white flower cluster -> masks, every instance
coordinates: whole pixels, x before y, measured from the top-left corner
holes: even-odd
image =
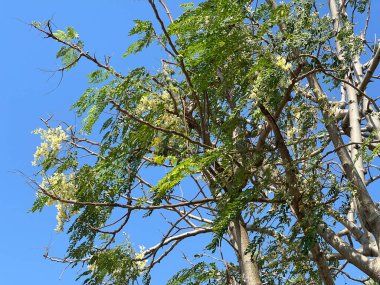
[[[148,259],[143,260],[143,259],[145,256],[145,247],[141,245],[139,247],[140,252],[135,256],[136,264],[138,268],[139,272],[143,272],[146,267],[147,263],[148,263]]]
[[[32,132],[34,134],[39,134],[41,138],[42,142],[40,146],[38,146],[36,151],[34,154],[34,159],[32,163],[34,166],[39,164],[39,162],[51,154],[54,158],[57,156],[60,149],[63,141],[67,140],[68,136],[60,125],[59,127],[55,128],[50,128],[46,130],[41,128],[37,129]]]
[[[74,177],[74,176],[73,172],[67,175],[63,173],[54,173],[52,176],[43,178],[42,182],[40,186],[42,188],[56,196],[58,196],[63,199],[72,199],[75,188],[73,181]],[[50,205],[54,204],[54,200],[51,204],[47,204]]]
[[[285,71],[289,71],[292,67],[291,63],[287,63],[285,58],[281,56],[277,56],[276,59],[276,65]]]
[[[170,94],[168,92],[164,92],[161,94],[148,94],[140,98],[140,101],[135,111],[136,111],[137,115],[141,115],[145,113],[146,112],[153,111],[153,112],[157,111],[160,105],[162,106],[163,105],[170,106],[171,102]]]
[[[57,225],[55,229],[56,232],[62,232],[64,228],[63,227],[65,223],[69,220],[70,216],[68,212],[68,207],[65,205],[61,203],[57,203],[56,205],[57,213],[56,217],[57,223]]]
[[[74,200],[73,194],[75,191],[75,186],[73,182],[74,176],[73,172],[68,175],[61,173],[55,173],[50,177],[44,178],[40,186],[42,188],[56,196],[61,199],[70,200]],[[77,214],[72,210],[72,206],[68,204],[59,202],[51,198],[45,204],[49,206],[55,204],[57,211],[56,220],[57,218],[57,225],[55,229],[57,231],[63,231],[63,225],[69,220],[72,215]]]
[[[135,111],[138,115],[142,115],[146,112],[151,111],[155,111],[158,109],[158,105],[156,100],[154,100],[148,96],[143,96],[140,100],[140,101],[135,110]]]
[[[139,103],[135,110],[136,113],[139,117],[147,113],[152,113],[159,112],[161,108],[170,109],[173,104],[172,100],[168,92],[164,92],[161,94],[150,94],[141,98]],[[162,110],[157,119],[154,123],[154,125],[164,128],[172,128],[181,125],[181,118],[172,114],[168,113],[166,110]]]

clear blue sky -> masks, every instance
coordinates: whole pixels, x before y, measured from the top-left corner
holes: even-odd
[[[0,74],[1,89],[0,102],[0,123],[2,127],[0,144],[1,160],[0,166],[1,190],[0,223],[1,227],[0,244],[0,284],[14,285],[23,284],[49,285],[54,284],[68,285],[80,283],[74,281],[77,270],[67,269],[61,277],[64,266],[43,259],[44,247],[49,246],[52,252],[58,255],[62,250],[66,240],[63,234],[57,235],[54,230],[56,224],[54,208],[46,210],[41,214],[32,214],[28,213],[34,198],[34,192],[26,183],[24,178],[16,174],[16,170],[21,170],[30,176],[34,171],[30,163],[39,140],[36,136],[31,135],[31,131],[41,126],[40,117],[47,117],[52,113],[57,121],[75,122],[75,116],[68,111],[71,105],[86,88],[86,75],[91,69],[90,65],[81,64],[73,71],[65,74],[59,87],[60,75],[47,72],[59,66],[54,56],[58,46],[50,40],[46,40],[39,34],[28,26],[31,21],[51,19],[61,29],[72,25],[84,39],[88,50],[96,52],[98,56],[109,55],[114,57],[114,63],[121,71],[137,65],[147,64],[148,68],[155,68],[154,63],[159,54],[151,53],[139,62],[132,60],[120,61],[121,56],[130,42],[127,35],[132,25],[132,20],[138,18],[149,18],[152,14],[144,0],[83,1],[79,0],[53,1],[42,0],[26,1],[15,0],[2,2],[0,13],[0,29],[2,38],[0,46],[1,65]],[[376,2],[373,11],[379,12],[379,6]],[[178,6],[179,1],[173,1]]]

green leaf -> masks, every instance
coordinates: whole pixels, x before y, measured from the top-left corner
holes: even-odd
[[[151,22],[147,21],[135,20],[135,26],[133,27],[129,33],[130,37],[132,35],[142,35],[142,38],[138,40],[129,46],[127,50],[124,54],[123,57],[127,57],[131,54],[135,54],[139,52],[143,49],[147,47],[153,42],[156,37],[156,35]]]
[[[185,177],[191,174],[194,174],[199,172],[202,166],[195,158],[188,158],[183,160],[176,166],[163,178],[159,181],[155,187],[150,190],[156,194],[154,200],[156,204],[160,203],[162,199],[166,195],[173,190],[173,188],[179,184]]]
[[[46,205],[49,199],[49,197],[44,195],[40,195],[42,196],[37,197],[33,204],[32,209],[31,207],[31,212],[37,212],[35,211],[41,212]]]

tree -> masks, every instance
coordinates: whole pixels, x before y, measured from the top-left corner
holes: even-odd
[[[85,284],[135,284],[139,280],[149,284],[151,269],[175,250],[178,244],[199,235],[210,235],[213,241],[203,244],[207,253],[218,255],[215,261],[200,253],[197,261],[177,273],[167,284],[333,284],[340,275],[360,283],[380,281],[380,210],[371,193],[377,179],[380,131],[379,107],[367,88],[373,80],[380,79],[375,74],[380,58],[379,44],[367,35],[371,2],[364,0],[288,1],[277,4],[275,0],[259,1],[206,0],[198,5],[184,4],[181,16],[174,20],[164,1],[148,0],[155,17],[152,21],[137,20],[129,35],[140,35],[139,39],[128,48],[124,56],[131,56],[151,45],[159,46],[164,53],[159,72],[140,67],[123,74],[114,69],[107,58],[104,62],[88,52],[75,29],[53,31],[51,21],[31,24],[42,34],[61,45],[57,55],[62,61],[61,73],[71,69],[81,60],[89,60],[97,69],[89,75],[89,88],[74,105],[77,114],[83,118],[82,126],[52,126],[45,120],[46,128],[35,130],[43,139],[35,154],[34,164],[39,167],[40,181],[33,181],[37,191],[33,211],[40,211],[45,205],[56,205],[59,232],[66,226],[70,241],[65,258],[55,260],[85,267],[81,275]],[[120,235],[127,224],[136,219],[148,219],[162,212],[168,225],[158,225],[167,231],[159,238],[156,245],[136,248],[134,241],[120,241]],[[219,254],[229,247],[233,249],[237,260]],[[153,170],[162,175],[156,184],[150,175]],[[93,130],[100,130],[103,137],[91,136]],[[345,268],[357,268],[352,273]]]

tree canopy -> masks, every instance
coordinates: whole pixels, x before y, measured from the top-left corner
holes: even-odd
[[[373,190],[379,177],[380,117],[375,95],[366,90],[379,79],[375,72],[380,60],[379,44],[367,31],[370,24],[370,0],[297,0],[278,3],[273,0],[206,0],[196,4],[183,4],[181,16],[174,18],[163,0],[148,0],[154,16],[151,20],[137,20],[129,35],[139,37],[126,51],[123,57],[135,56],[148,47],[162,50],[161,68],[155,71],[141,65],[125,74],[115,69],[108,58],[101,60],[85,48],[85,43],[73,27],[55,31],[51,22],[35,22],[31,25],[49,39],[59,43],[57,57],[62,62],[61,73],[73,69],[79,61],[86,60],[93,64],[94,70],[89,76],[89,88],[72,107],[83,122],[79,126],[53,125],[46,119],[44,128],[33,131],[43,140],[33,157],[40,178],[33,180],[37,195],[32,211],[40,211],[46,206],[56,205],[57,210],[57,231],[65,231],[71,240],[63,258],[45,256],[53,260],[83,267],[79,277],[84,284],[157,284],[150,276],[151,270],[170,254],[177,254],[176,247],[181,243],[200,235],[209,237],[198,254],[188,257],[189,265],[174,275],[166,284],[334,284],[340,276],[361,283],[380,282],[380,211]],[[163,234],[155,236],[156,244],[143,244],[122,236],[130,222],[162,228]],[[146,224],[158,214],[163,215],[162,224]],[[236,256],[222,253],[231,250]]]

